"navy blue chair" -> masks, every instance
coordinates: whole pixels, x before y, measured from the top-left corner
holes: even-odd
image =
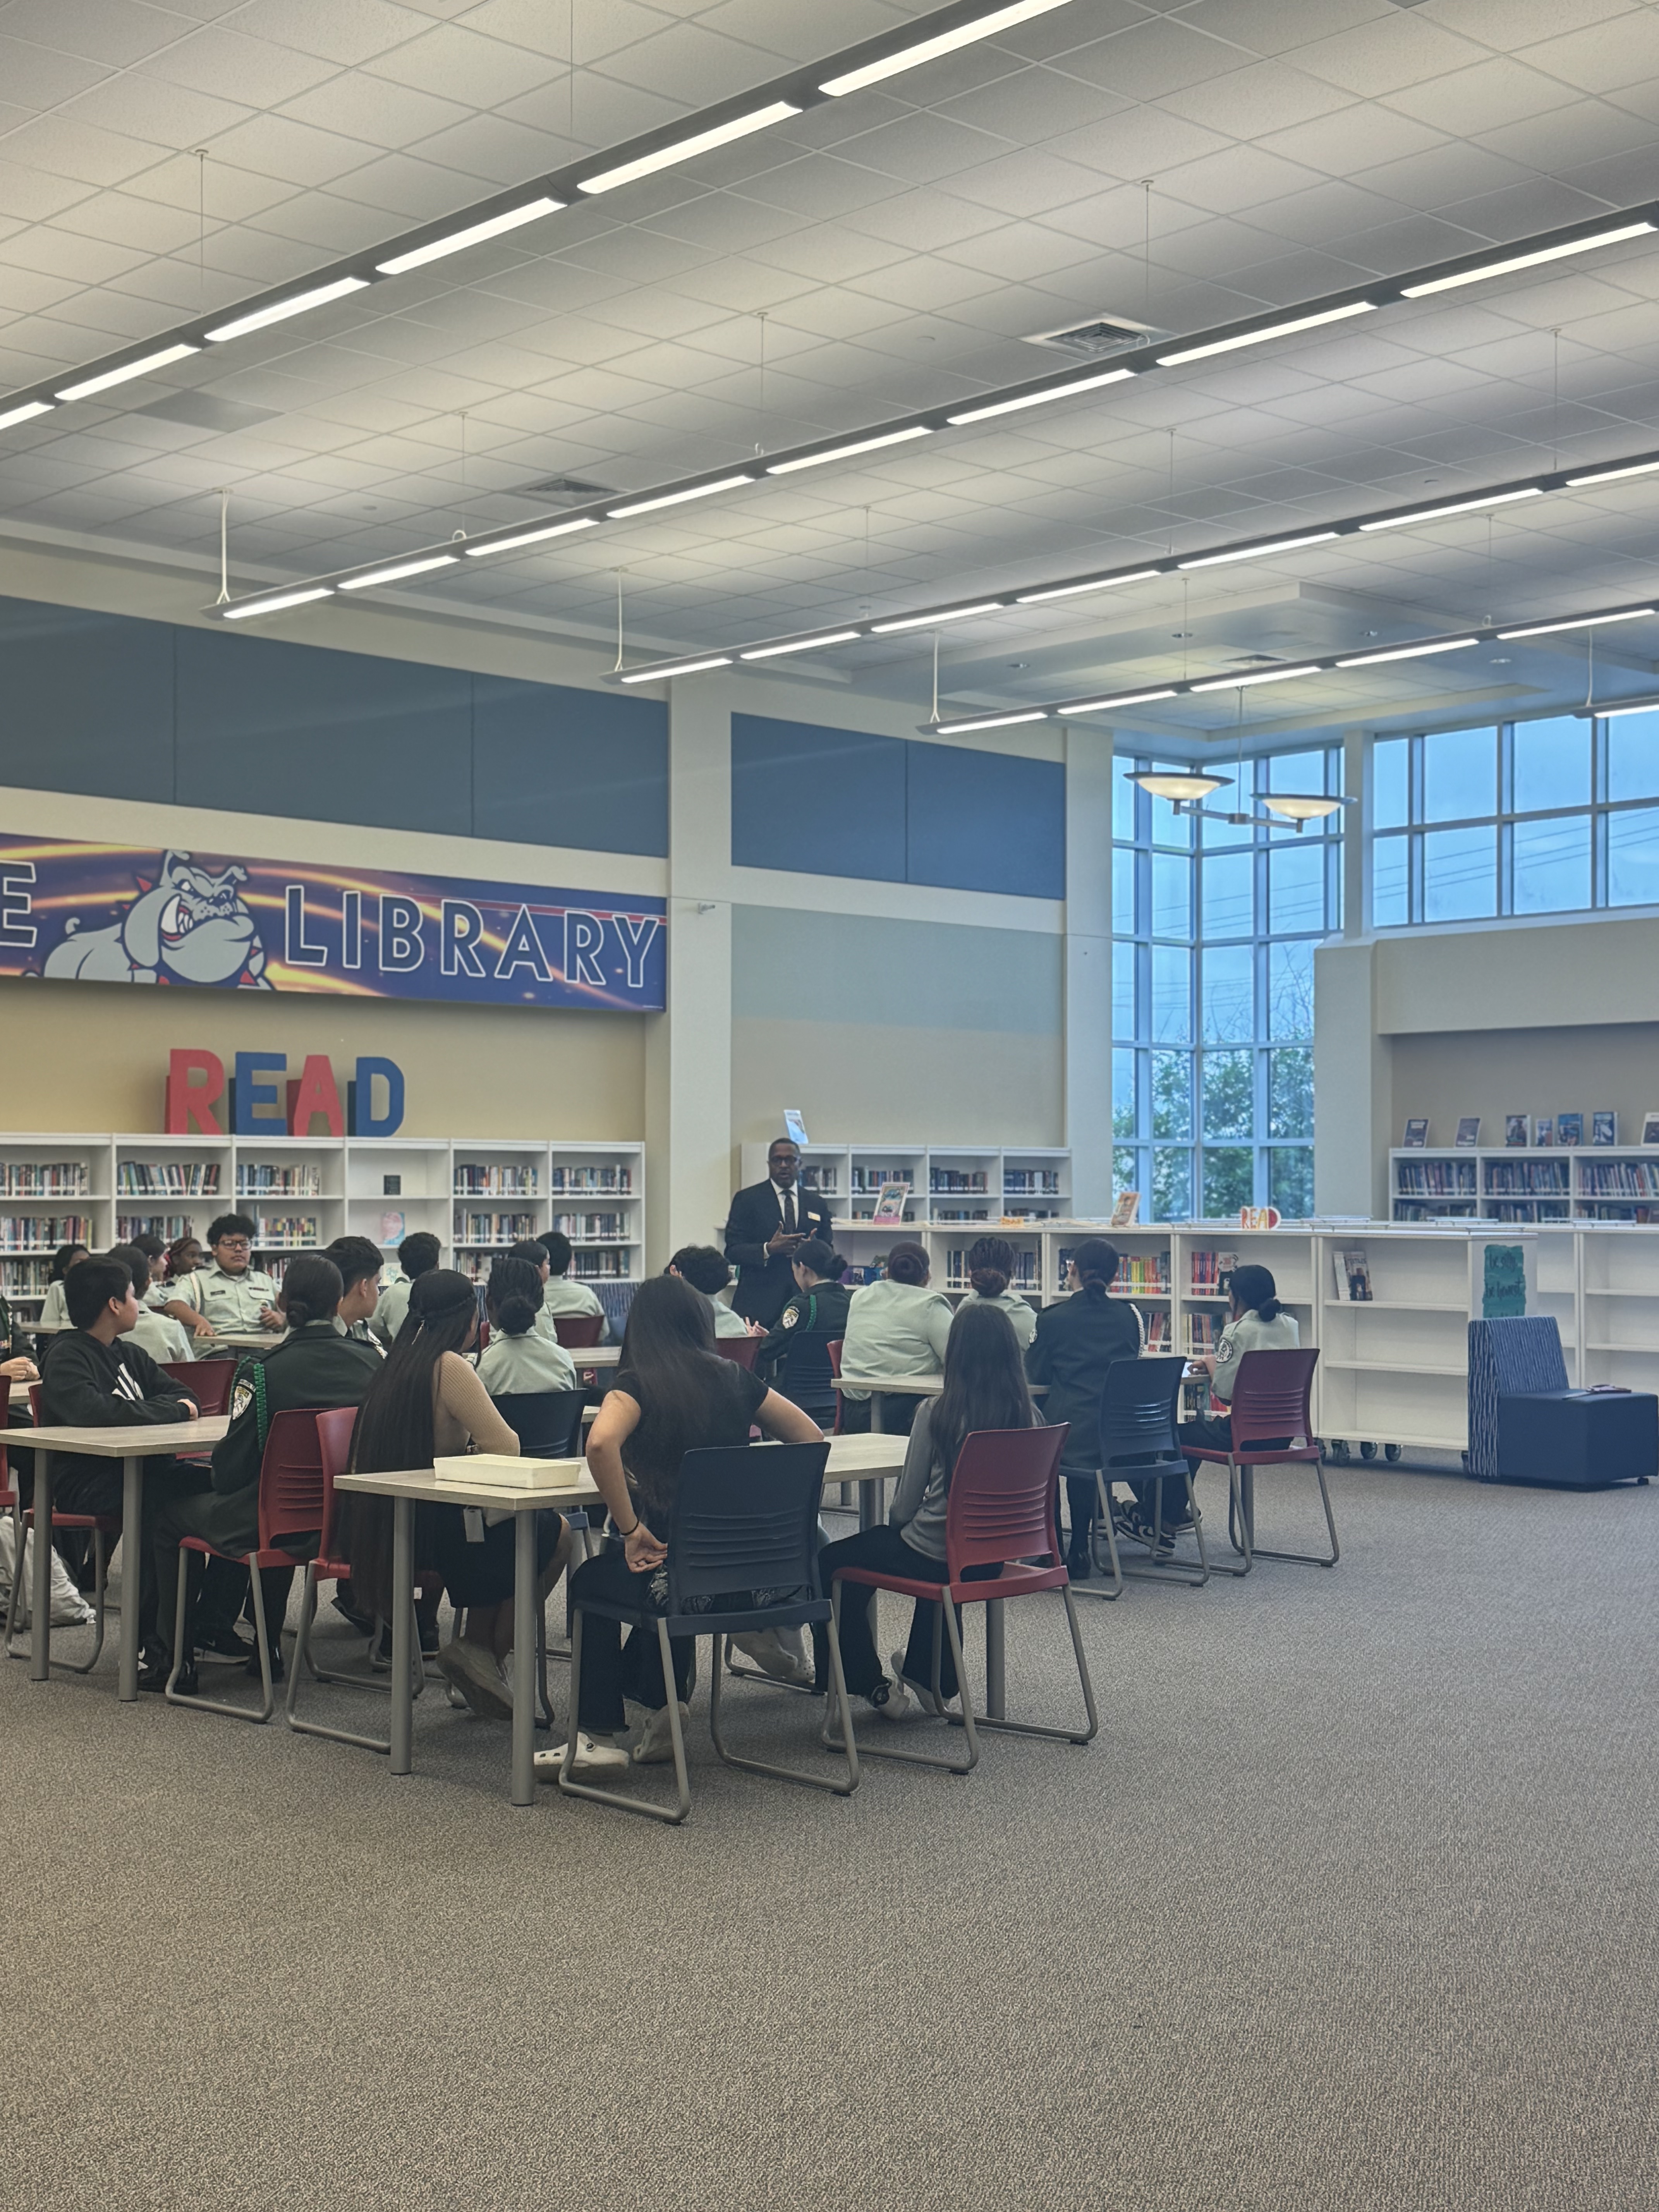
[[[709,1711],[711,1740],[718,1755],[727,1765],[848,1796],[859,1784],[859,1763],[837,1640],[829,1638],[834,1687],[845,1747],[845,1778],[822,1776],[738,1756],[728,1748],[722,1734],[722,1672],[718,1664],[719,1639],[732,1634],[829,1623],[832,1607],[819,1593],[817,1516],[830,1444],[823,1443],[727,1447],[689,1452],[681,1462],[667,1546],[667,1610],[657,1613],[647,1602],[654,1577],[641,1576],[638,1604],[611,1603],[574,1595],[569,1728],[558,1786],[564,1792],[676,1825],[686,1819],[691,1801],[671,1645],[673,1639],[707,1636],[715,1639]],[[580,1712],[583,1620],[590,1612],[659,1638],[678,1791],[671,1808],[571,1778]],[[780,1601],[715,1611],[713,1601],[760,1597],[779,1592]]]
[[[1211,1577],[1189,1465],[1179,1443],[1176,1428],[1180,1389],[1186,1362],[1179,1355],[1116,1359],[1107,1369],[1099,1414],[1099,1462],[1097,1471],[1098,1508],[1095,1526],[1097,1567],[1099,1534],[1103,1529],[1113,1577],[1111,1588],[1096,1591],[1081,1585],[1079,1594],[1112,1601],[1121,1595],[1126,1576],[1159,1580],[1180,1580],[1201,1588]],[[1154,1544],[1146,1566],[1123,1568],[1111,1515],[1110,1485],[1115,1481],[1154,1482]],[[1197,1543],[1198,1572],[1184,1560],[1162,1560],[1164,1483],[1165,1480],[1182,1481]]]
[[[519,1438],[521,1449],[526,1455],[551,1457],[580,1456],[582,1449],[582,1416],[587,1394],[578,1389],[562,1391],[505,1394],[492,1400],[497,1411]]]

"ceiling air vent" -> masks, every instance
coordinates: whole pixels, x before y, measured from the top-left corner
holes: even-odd
[[[1028,336],[1024,342],[1055,349],[1078,360],[1095,360],[1152,341],[1160,341],[1170,336],[1170,332],[1127,318],[1101,315],[1058,329]]]
[[[551,501],[556,504],[581,505],[611,495],[615,489],[561,475],[542,480],[525,487],[523,495]]]

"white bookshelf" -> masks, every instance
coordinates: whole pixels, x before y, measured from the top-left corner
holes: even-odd
[[[978,1233],[1006,1230],[1009,1221],[1044,1222],[1066,1218],[1071,1200],[1071,1154],[1066,1148],[839,1145],[803,1145],[801,1187],[829,1200],[837,1237],[870,1231],[890,1237],[894,1224],[884,1224],[877,1231],[872,1218],[883,1182],[899,1180],[910,1185],[904,1220],[911,1231],[933,1224]],[[767,1180],[767,1144],[744,1143],[741,1154],[743,1182],[749,1186]]]
[[[456,1142],[450,1149],[452,1219],[449,1232],[457,1265],[477,1278],[487,1274],[491,1258],[522,1238],[559,1230],[573,1244],[572,1278],[593,1283],[636,1281],[644,1273],[645,1146],[636,1143]]]
[[[1508,1224],[1541,1225],[1549,1221],[1598,1220],[1659,1224],[1659,1147],[1580,1146],[1569,1147],[1397,1148],[1389,1152],[1390,1215],[1397,1224],[1450,1219],[1498,1221]]]

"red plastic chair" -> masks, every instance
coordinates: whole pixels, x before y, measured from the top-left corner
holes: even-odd
[[[54,1504],[51,1517],[51,1530],[89,1533],[93,1537],[94,1571],[94,1640],[91,1656],[83,1662],[58,1662],[67,1672],[90,1673],[100,1656],[106,1632],[106,1585],[109,1552],[122,1533],[120,1516],[106,1516],[59,1511]],[[34,1509],[21,1507],[21,1490],[13,1487],[3,1450],[0,1447],[0,1508],[9,1507],[13,1513],[15,1538],[15,1563],[5,1626],[5,1645],[8,1656],[20,1659],[27,1655],[15,1647],[15,1626],[24,1583],[24,1549],[26,1534],[34,1523]],[[37,1427],[42,1425],[40,1382],[27,1385],[33,1421]],[[9,1416],[10,1378],[0,1378],[0,1425]],[[137,1579],[136,1570],[131,1578],[136,1607]],[[31,1620],[30,1640],[40,1630]]]
[[[1186,1446],[1200,1462],[1228,1467],[1230,1478],[1229,1533],[1233,1549],[1243,1558],[1242,1567],[1215,1562],[1216,1571],[1243,1577],[1259,1557],[1334,1567],[1340,1553],[1320,1445],[1311,1422],[1310,1394],[1319,1351],[1312,1348],[1249,1351],[1240,1359],[1231,1409],[1230,1446]],[[1330,1556],[1259,1549],[1254,1541],[1254,1474],[1257,1466],[1307,1462],[1314,1466],[1330,1539]]]
[[[827,1342],[826,1350],[833,1378],[838,1382],[842,1372],[842,1358],[844,1340],[833,1340]],[[843,1432],[843,1395],[837,1390],[836,1416],[831,1433],[836,1436]],[[842,1485],[843,1498],[848,1486]]]
[[[179,1552],[228,1559],[249,1569],[262,1686],[261,1710],[179,1693],[176,1682],[191,1654],[185,1636],[190,1576],[180,1560],[172,1670],[164,1692],[167,1702],[256,1723],[268,1723],[276,1708],[260,1570],[274,1567],[294,1568],[301,1555],[283,1545],[282,1539],[316,1538],[324,1523],[324,1480],[315,1410],[288,1410],[274,1415],[266,1440],[258,1482],[257,1546],[240,1555],[222,1552],[204,1539],[189,1534],[179,1540]]]
[[[228,1413],[234,1376],[240,1362],[235,1359],[210,1359],[161,1363],[161,1370],[185,1389],[204,1419]]]
[[[604,1316],[571,1314],[554,1316],[555,1333],[560,1344],[568,1349],[588,1348],[599,1346],[602,1337],[605,1325]]]
[[[716,1337],[714,1348],[718,1355],[730,1360],[750,1371],[753,1371],[761,1340],[754,1337],[737,1338]]]
[[[933,1676],[935,1703],[939,1703],[940,1632],[948,1633],[957,1673],[968,1757],[962,1762],[867,1744],[860,1747],[873,1753],[966,1774],[978,1761],[977,1726],[1085,1745],[1099,1731],[1097,1707],[1055,1522],[1059,1467],[1068,1424],[1029,1429],[979,1431],[965,1437],[951,1480],[945,1533],[947,1579],[943,1584],[867,1568],[844,1567],[835,1574],[833,1632],[839,1639],[842,1583],[853,1582],[935,1604]],[[1036,1595],[1057,1589],[1062,1594],[1087,1715],[1087,1733],[987,1717],[975,1723],[954,1607]],[[969,1568],[1000,1565],[1000,1572],[990,1579],[964,1580]]]

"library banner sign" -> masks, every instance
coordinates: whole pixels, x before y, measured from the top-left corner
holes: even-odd
[[[665,1006],[665,908],[662,900],[471,880],[0,835],[0,975],[616,1011],[659,1011]]]

